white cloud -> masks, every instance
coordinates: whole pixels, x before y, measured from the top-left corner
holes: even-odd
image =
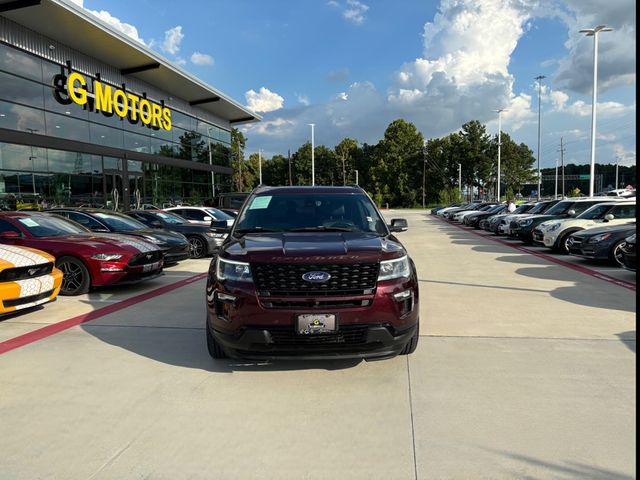
[[[113,16],[107,11],[103,10],[98,11],[86,9],[86,11],[94,15],[104,22],[127,36],[140,43],[145,44],[144,40],[139,36],[137,28],[130,24],[123,22],[118,18]],[[75,1],[76,4],[82,7],[83,5],[82,1]]]
[[[301,104],[305,106],[309,106],[310,105],[310,101],[308,96],[301,94],[295,94],[297,101]]]
[[[611,102],[599,102],[597,105],[597,116],[615,116],[630,112],[635,111],[635,105],[627,106],[618,102]],[[573,103],[564,109],[564,111],[573,115],[584,117],[591,116],[592,112],[592,108],[591,103],[587,103],[581,100],[578,100]]]
[[[274,118],[276,119],[261,122],[251,127],[248,126],[243,128],[243,132],[250,130],[254,133],[271,137],[285,137],[291,134],[292,129],[296,126],[296,122],[282,118]]]
[[[261,87],[258,93],[253,90],[250,90],[245,93],[245,97],[247,102],[247,107],[255,112],[271,112],[282,108],[284,104],[284,100],[283,97],[274,92],[272,92],[265,87]]]
[[[361,25],[365,20],[365,13],[369,10],[369,6],[357,0],[347,0],[343,3],[333,0],[326,3],[332,7],[341,10],[343,17],[348,21],[356,25]]]
[[[194,52],[191,56],[191,62],[197,65],[214,65],[214,61],[213,57],[207,54],[202,53],[198,52]]]
[[[178,25],[178,26],[172,28],[165,31],[165,35],[164,40],[160,47],[164,52],[169,53],[175,55],[179,52],[180,48],[180,44],[185,35],[182,32],[182,26]]]
[[[180,66],[183,66],[187,64],[187,60],[179,56],[174,59],[174,63]]]

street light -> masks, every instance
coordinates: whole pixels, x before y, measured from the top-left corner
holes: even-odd
[[[427,164],[426,152],[427,143],[425,140],[423,147],[423,169],[422,190],[422,207],[424,210],[425,206],[425,194],[426,172],[426,162]]]
[[[580,33],[584,33],[588,36],[594,36],[593,76],[592,109],[591,147],[591,160],[590,169],[589,192],[589,196],[594,196],[595,163],[596,122],[597,89],[597,73],[598,51],[598,34],[601,32],[606,32],[614,30],[604,25],[599,25],[594,28],[580,30]]]
[[[538,81],[538,131],[537,154],[537,171],[538,177],[537,196],[537,200],[540,200],[541,196],[541,182],[540,159],[540,153],[541,125],[541,83],[542,79],[547,78],[543,75],[540,75],[534,78]]]
[[[316,185],[315,184],[315,174],[314,153],[314,130],[315,124],[311,123],[310,122],[309,126],[311,126],[311,147],[312,177],[312,186]]]
[[[496,200],[499,204],[501,198],[500,193],[500,183],[501,173],[500,169],[501,165],[501,113],[506,109],[493,110],[498,113],[498,147],[497,170],[497,189]]]
[[[259,156],[259,185],[262,185],[262,174],[261,157],[261,150],[260,148],[258,152]]]

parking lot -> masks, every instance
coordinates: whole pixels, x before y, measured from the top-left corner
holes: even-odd
[[[635,273],[552,254],[545,249],[502,240],[446,223],[422,211],[385,211],[386,218],[407,217],[410,230],[399,235],[416,263],[421,287],[421,339],[416,353],[388,360],[258,363],[212,360],[206,351],[204,280],[210,259],[189,260],[167,269],[163,277],[134,287],[102,289],[77,297],[63,297],[41,309],[0,319],[0,479],[452,479],[485,478],[623,479],[636,477],[636,390]]]

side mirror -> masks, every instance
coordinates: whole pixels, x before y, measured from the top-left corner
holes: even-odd
[[[573,209],[571,209],[566,213],[570,216],[574,216],[576,213],[577,212]]]
[[[391,225],[390,223],[389,230],[392,232],[399,232],[406,231],[408,228],[408,223],[406,219],[398,218],[391,220]]]
[[[0,232],[0,238],[3,239],[17,239],[22,237],[23,236],[19,233],[14,231],[2,231],[4,232]]]
[[[231,228],[228,225],[226,220],[212,220],[211,222],[210,229],[218,233],[226,233],[230,232]]]
[[[608,222],[609,221],[614,220],[615,216],[612,214],[607,214],[606,216],[605,214],[604,220]]]

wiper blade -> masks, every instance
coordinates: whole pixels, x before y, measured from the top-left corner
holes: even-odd
[[[289,232],[357,232],[361,231],[360,229],[341,227],[335,227],[318,226],[314,227],[308,227],[298,228],[287,230]]]
[[[255,228],[243,229],[239,229],[235,230],[234,234],[240,234],[259,233],[270,233],[279,232],[279,230],[276,230],[259,227],[253,227]]]

